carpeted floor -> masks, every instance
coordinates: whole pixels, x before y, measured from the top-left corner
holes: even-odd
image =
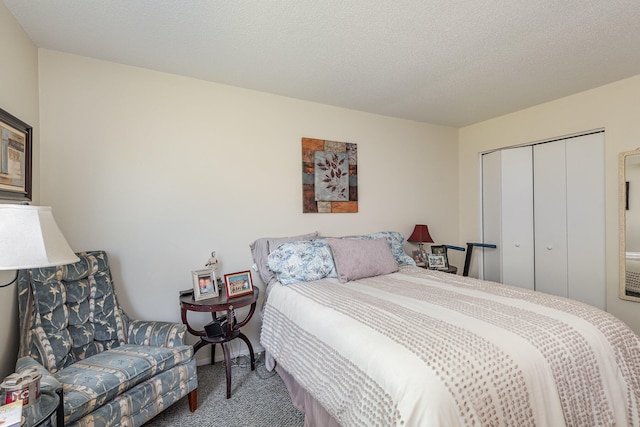
[[[232,366],[231,398],[226,400],[226,390],[225,367],[223,362],[219,362],[214,365],[206,365],[198,366],[198,408],[193,414],[189,411],[187,397],[184,398],[152,419],[144,427],[158,427],[188,425],[195,427],[216,426],[242,427],[246,426],[257,427],[261,426],[300,427],[304,425],[304,415],[294,408],[284,384],[275,372],[268,372],[261,361],[257,361],[256,370],[251,372],[247,356],[241,356]]]

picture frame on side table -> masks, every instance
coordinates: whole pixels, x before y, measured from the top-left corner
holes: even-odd
[[[251,273],[248,269],[247,271],[240,272],[229,274],[224,274],[224,279],[227,296],[228,300],[229,299],[237,297],[244,295],[253,293],[253,287]]]
[[[431,269],[444,270],[448,270],[449,266],[447,254],[447,247],[444,245],[431,245],[431,255],[428,255],[428,268]]]
[[[416,262],[416,266],[421,267],[426,267],[426,253],[422,250],[414,250],[412,253],[412,257],[415,262]]]
[[[445,245],[432,245],[431,248],[431,253],[435,255],[446,255],[447,251],[447,249]]]
[[[193,285],[194,290],[193,297],[195,301],[216,297],[219,295],[216,277],[214,271],[210,269],[203,269],[201,270],[192,271]]]
[[[448,270],[449,266],[446,254],[427,254],[428,266],[429,269],[444,270]]]
[[[0,199],[9,199],[21,201],[32,201],[32,127],[4,110],[0,109]]]

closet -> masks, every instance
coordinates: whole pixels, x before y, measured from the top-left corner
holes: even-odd
[[[483,258],[483,278],[575,299],[604,309],[606,301],[605,252],[604,131],[547,142],[499,150],[482,155],[482,229],[484,242],[497,244],[497,249],[485,251]]]

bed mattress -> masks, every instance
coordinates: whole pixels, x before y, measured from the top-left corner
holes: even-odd
[[[342,284],[334,278],[283,285],[276,283],[271,286],[264,313],[261,342],[267,351],[341,426],[454,426],[487,425],[547,426],[640,425],[640,339],[621,321],[601,310],[575,301],[515,287],[405,265],[396,273],[368,278]]]

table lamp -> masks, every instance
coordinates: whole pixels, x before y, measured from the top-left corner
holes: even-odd
[[[423,243],[432,243],[434,242],[432,238],[429,233],[428,226],[423,224],[415,225],[413,232],[407,241],[410,242],[418,243],[420,251],[424,253]]]
[[[64,238],[53,217],[51,207],[47,207],[24,205],[0,204],[0,270],[16,270],[64,265],[80,261]],[[0,286],[5,287],[15,282],[18,276],[17,270],[15,278],[10,282]]]

